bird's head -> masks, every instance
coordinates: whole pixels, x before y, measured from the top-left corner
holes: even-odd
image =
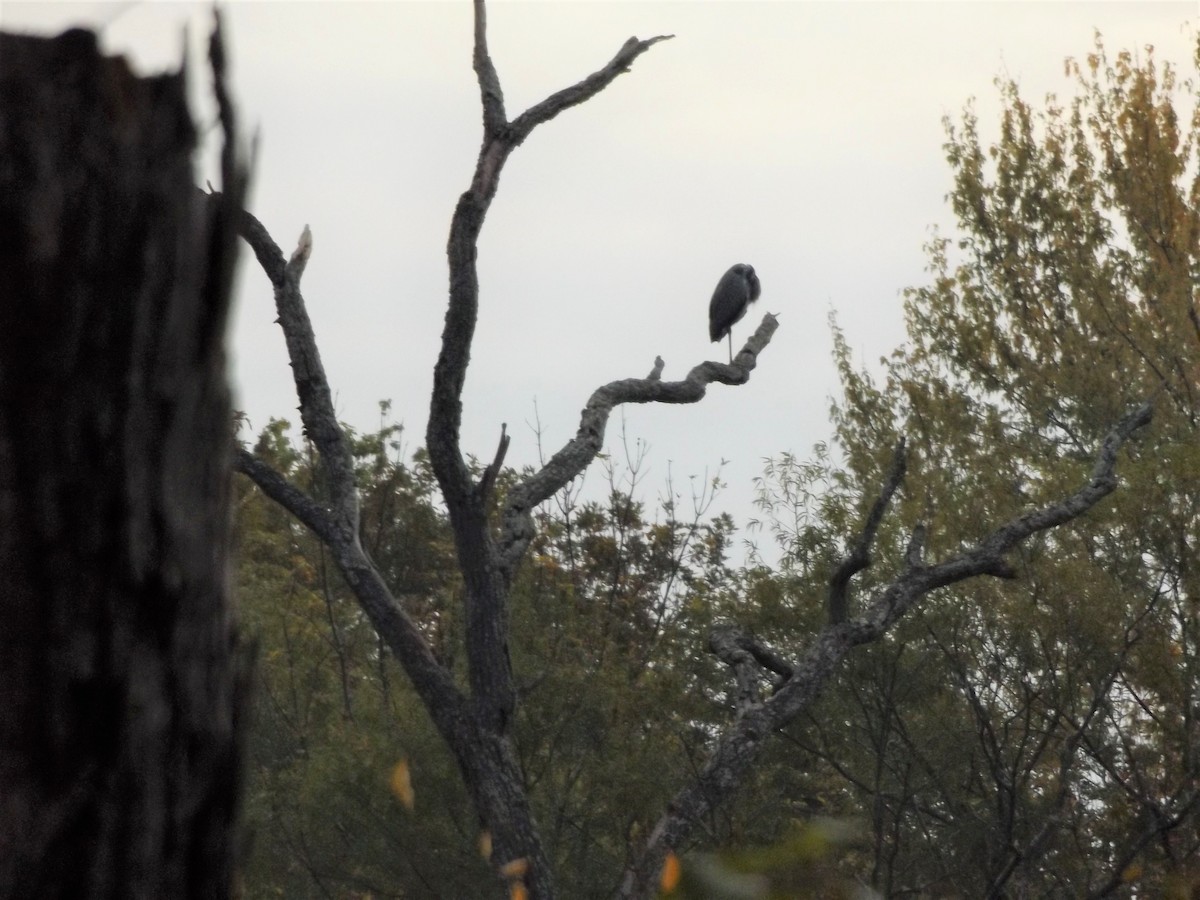
[[[748,286],[749,290],[748,302],[753,302],[757,300],[761,293],[761,284],[753,266],[746,264],[737,264],[732,268],[736,271],[744,278]]]
[[[750,298],[752,302],[758,299],[761,293],[761,285],[758,277],[752,266],[747,266],[747,275],[751,291]]]

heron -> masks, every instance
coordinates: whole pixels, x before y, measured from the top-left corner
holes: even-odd
[[[761,292],[761,285],[752,265],[739,263],[732,266],[721,278],[711,299],[709,311],[709,332],[711,341],[716,342],[727,335],[729,339],[729,360],[732,364],[732,326],[744,316],[750,303],[758,299]]]

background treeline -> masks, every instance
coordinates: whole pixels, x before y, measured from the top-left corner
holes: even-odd
[[[1200,119],[1196,91],[1146,51],[1109,58],[1100,44],[1072,70],[1074,96],[1034,107],[1006,82],[997,139],[985,142],[971,107],[946,125],[956,233],[929,241],[930,282],[906,292],[907,340],[873,376],[855,366],[847,341],[833,329],[844,394],[833,407],[834,441],[809,459],[775,458],[760,481],[763,534],[779,542],[779,566],[732,566],[733,520],[711,511],[711,484],[668,489],[649,506],[614,477],[606,502],[583,502],[568,492],[538,511],[538,537],[512,591],[512,658],[520,695],[515,745],[563,897],[609,897],[633,843],[704,758],[711,738],[732,715],[730,675],[706,650],[712,624],[731,619],[774,646],[792,646],[825,623],[828,576],[883,479],[897,436],[907,435],[910,471],[896,512],[885,521],[864,587],[884,582],[902,566],[909,533],[923,521],[932,560],[970,545],[998,523],[1070,492],[1090,467],[1098,442],[1127,410],[1153,397],[1155,422],[1122,451],[1120,490],[1088,516],[1033,539],[1013,561],[1015,579],[974,580],[933,595],[881,642],[857,651],[815,708],[776,739],[736,805],[706,823],[697,848],[790,846],[795,852],[756,857],[783,897],[838,877],[888,896],[1189,896],[1197,881],[1200,664],[1196,546],[1200,508],[1200,320],[1195,297],[1200,268]],[[242,617],[260,645],[250,756],[246,896],[480,897],[497,890],[454,760],[315,538],[242,479],[237,496]],[[407,455],[386,410],[379,432],[354,436],[365,547],[443,661],[463,677],[461,587],[451,534],[423,451]],[[259,434],[254,453],[320,498],[322,487],[311,449],[274,421]],[[794,848],[804,825],[829,819],[853,825],[853,837],[809,853]],[[492,499],[499,505],[514,474],[504,474]],[[867,234],[848,253],[870,253]]]

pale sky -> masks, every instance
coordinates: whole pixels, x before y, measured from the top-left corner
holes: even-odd
[[[828,406],[837,389],[827,317],[834,310],[862,364],[873,365],[903,340],[901,290],[925,280],[923,246],[932,225],[950,226],[941,120],[974,96],[984,137],[996,134],[995,76],[1013,77],[1029,100],[1071,92],[1062,61],[1088,54],[1097,28],[1111,53],[1151,45],[1188,75],[1198,3],[774,2],[493,2],[488,30],[510,117],[605,64],[628,37],[671,33],[598,97],[541,127],[511,156],[480,242],[481,309],[464,400],[464,449],[490,460],[504,421],[513,437],[507,462],[535,463],[535,400],[548,453],[573,436],[590,391],[612,379],[645,376],[660,354],[673,381],[704,359],[726,360],[726,348],[707,341],[707,304],[719,276],[734,262],[753,263],[763,283],[763,297],[734,331],[736,348],[768,310],[780,317],[779,329],[747,386],[714,386],[700,405],[626,407],[626,436],[649,445],[640,490],[652,505],[671,467],[677,489],[721,464],[727,487],[715,505],[743,524],[754,514],[751,485],[765,458],[789,450],[802,457],[831,435]],[[480,142],[480,107],[471,61],[471,16],[468,2],[260,2],[225,2],[234,91],[243,124],[262,136],[250,207],[288,254],[307,222],[315,246],[303,285],[341,417],[361,430],[378,426],[378,400],[390,399],[411,448],[421,446],[447,294],[446,233],[455,201],[468,184]],[[204,3],[31,3],[0,0],[0,28],[50,33],[74,24],[101,26],[106,51],[125,53],[146,73],[177,65],[187,28],[201,120],[211,121],[207,71],[199,68],[212,8]],[[268,283],[249,251],[242,261],[231,341],[236,402],[259,430],[271,416],[299,418]],[[620,415],[609,423],[609,444],[620,457]],[[599,494],[601,474],[593,469],[587,484]]]

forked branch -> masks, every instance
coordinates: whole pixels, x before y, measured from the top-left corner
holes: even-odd
[[[442,338],[442,346],[435,369],[427,441],[431,464],[454,518],[456,500],[468,495],[471,479],[460,448],[461,399],[478,312],[477,240],[508,156],[537,127],[567,109],[592,98],[625,72],[639,56],[669,36],[659,36],[644,40],[630,38],[607,65],[576,84],[554,93],[510,122],[506,118],[501,82],[488,50],[484,0],[475,0],[473,65],[479,82],[484,126],[484,138],[470,187],[460,198],[452,220],[448,249],[450,273],[450,296]]]
[[[435,367],[426,439],[431,467],[441,490],[454,534],[458,561],[464,578],[465,632],[469,680],[475,707],[489,729],[505,734],[512,719],[516,695],[510,663],[507,589],[511,580],[497,554],[488,519],[487,500],[496,472],[485,473],[482,484],[475,484],[461,448],[462,397],[478,315],[479,293],[477,241],[509,154],[527,138],[534,128],[603,90],[659,39],[630,39],[606,66],[574,85],[551,95],[511,122],[507,120],[500,78],[488,50],[486,10],[482,0],[475,0],[473,63],[480,89],[483,123],[483,141],[469,188],[461,195],[452,219],[447,249],[449,269],[449,297],[439,354]]]
[[[237,222],[238,234],[250,245],[274,288],[278,321],[284,333],[305,430],[319,450],[319,460],[330,497],[316,499],[242,447],[235,451],[234,467],[317,535],[330,549],[342,573],[376,630],[396,655],[443,730],[449,728],[465,702],[449,673],[437,662],[419,628],[392,595],[359,542],[358,494],[352,456],[333,408],[332,397],[299,284],[314,245],[307,226],[288,261],[265,227],[252,214],[242,211]]]
[[[874,594],[863,617],[825,626],[797,658],[790,677],[768,698],[760,701],[748,671],[751,655],[722,633],[720,643],[722,656],[737,672],[737,717],[720,737],[702,771],[675,796],[626,871],[620,894],[624,898],[652,897],[667,852],[681,850],[696,825],[727,800],[740,785],[770,735],[796,718],[817,696],[851,648],[881,638],[897,620],[930,591],[973,577],[1010,573],[1005,555],[1034,533],[1056,527],[1085,513],[1115,489],[1117,482],[1114,471],[1118,452],[1135,431],[1149,423],[1153,411],[1147,403],[1124,418],[1103,440],[1088,482],[1067,498],[1018,517],[998,527],[975,547],[931,567],[919,564],[922,540],[915,533],[906,553],[908,567],[897,579]],[[880,514],[901,481],[900,447],[859,541],[865,554],[869,549]]]

